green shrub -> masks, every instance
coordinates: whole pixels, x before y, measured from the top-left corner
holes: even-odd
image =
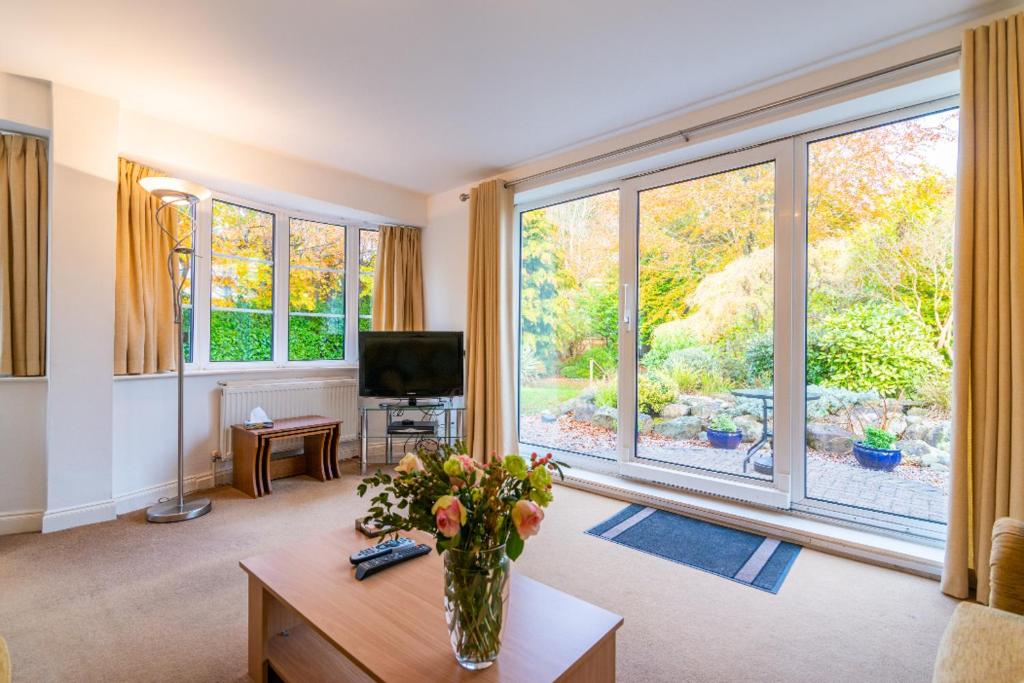
[[[685,326],[685,322],[681,320],[674,320],[657,326],[652,330],[650,350],[644,355],[642,360],[644,365],[650,368],[661,367],[672,352],[690,348],[696,346],[697,342]]]
[[[901,307],[884,303],[859,303],[825,319],[820,327],[820,359],[825,383],[856,391],[876,390],[884,397],[897,397],[906,393],[913,393],[920,384],[940,367],[940,361],[927,329],[917,316]]]
[[[665,379],[658,375],[645,374],[640,376],[638,383],[638,408],[641,413],[653,416],[658,415],[675,397],[675,391]]]
[[[890,449],[897,439],[895,435],[887,431],[873,427],[866,427],[865,434],[864,444],[871,448],[886,450]]]
[[[718,431],[729,432],[734,432],[738,431],[737,425],[730,417],[723,415],[719,415],[712,421],[711,428]]]
[[[211,311],[210,332],[210,360],[215,361],[272,361],[273,315],[240,311],[218,311]]]
[[[607,345],[603,346],[596,346],[586,350],[562,366],[560,373],[563,377],[575,379],[590,379],[590,361],[593,360],[595,364],[595,379],[603,379],[615,374],[618,362],[617,350],[614,346]]]
[[[747,380],[754,384],[767,386],[773,384],[774,370],[774,340],[771,334],[763,334],[757,336],[750,341],[745,354],[747,373]],[[817,334],[809,330],[806,345],[806,380],[808,384],[820,384],[824,377],[824,369],[822,365],[821,344]]]
[[[309,317],[305,316],[289,316],[288,342],[289,360],[295,361],[310,360],[339,360],[344,358],[344,318]]]
[[[706,347],[702,346],[693,346],[687,348],[671,351],[664,360],[662,367],[666,369],[680,366],[687,367],[693,370],[705,372],[718,372],[720,368],[720,363],[714,352]]]
[[[595,398],[595,404],[599,407],[606,407],[617,408],[618,391],[616,383],[607,383],[599,386],[596,391]]]

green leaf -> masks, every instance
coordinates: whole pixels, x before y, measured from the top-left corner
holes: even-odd
[[[511,528],[506,546],[506,552],[509,558],[514,561],[520,556],[524,549],[524,542],[514,527]]]

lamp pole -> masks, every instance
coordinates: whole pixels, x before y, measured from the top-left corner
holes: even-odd
[[[174,324],[176,337],[177,403],[177,454],[178,476],[176,498],[160,502],[147,509],[147,520],[156,523],[163,523],[183,521],[202,516],[211,511],[213,502],[203,496],[186,501],[184,493],[184,358],[183,307],[182,298],[186,277],[194,271],[195,246],[195,209],[200,200],[209,195],[209,191],[193,183],[165,177],[148,177],[139,180],[139,184],[157,198],[161,202],[155,213],[155,219],[162,232],[170,237],[173,243],[167,258],[167,270],[173,293]],[[189,232],[181,236],[173,235],[163,224],[161,213],[167,207],[179,206],[188,204],[190,217]],[[187,256],[187,270],[179,276],[181,255]]]

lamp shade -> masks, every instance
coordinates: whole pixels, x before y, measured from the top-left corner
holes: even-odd
[[[138,182],[141,187],[162,201],[169,203],[179,202],[202,201],[209,198],[211,194],[210,190],[196,183],[181,179],[164,176],[150,176],[141,178]]]

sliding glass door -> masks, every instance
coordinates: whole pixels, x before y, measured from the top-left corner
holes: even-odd
[[[631,372],[621,374],[620,402],[628,407],[629,430],[623,439],[625,472],[698,490],[780,505],[788,504],[788,493],[777,484],[774,451],[776,335],[777,311],[778,225],[783,224],[791,197],[790,186],[777,172],[778,163],[789,164],[790,146],[768,145],[755,150],[725,155],[629,181],[623,187],[624,251],[631,253],[620,272],[625,291],[636,294],[624,301],[623,330],[629,342],[623,345],[622,366]]]
[[[608,188],[520,207],[520,433],[524,450],[551,451],[573,464],[780,508],[796,507],[909,532],[942,536],[948,486],[952,267],[957,111],[947,99],[623,180]]]

